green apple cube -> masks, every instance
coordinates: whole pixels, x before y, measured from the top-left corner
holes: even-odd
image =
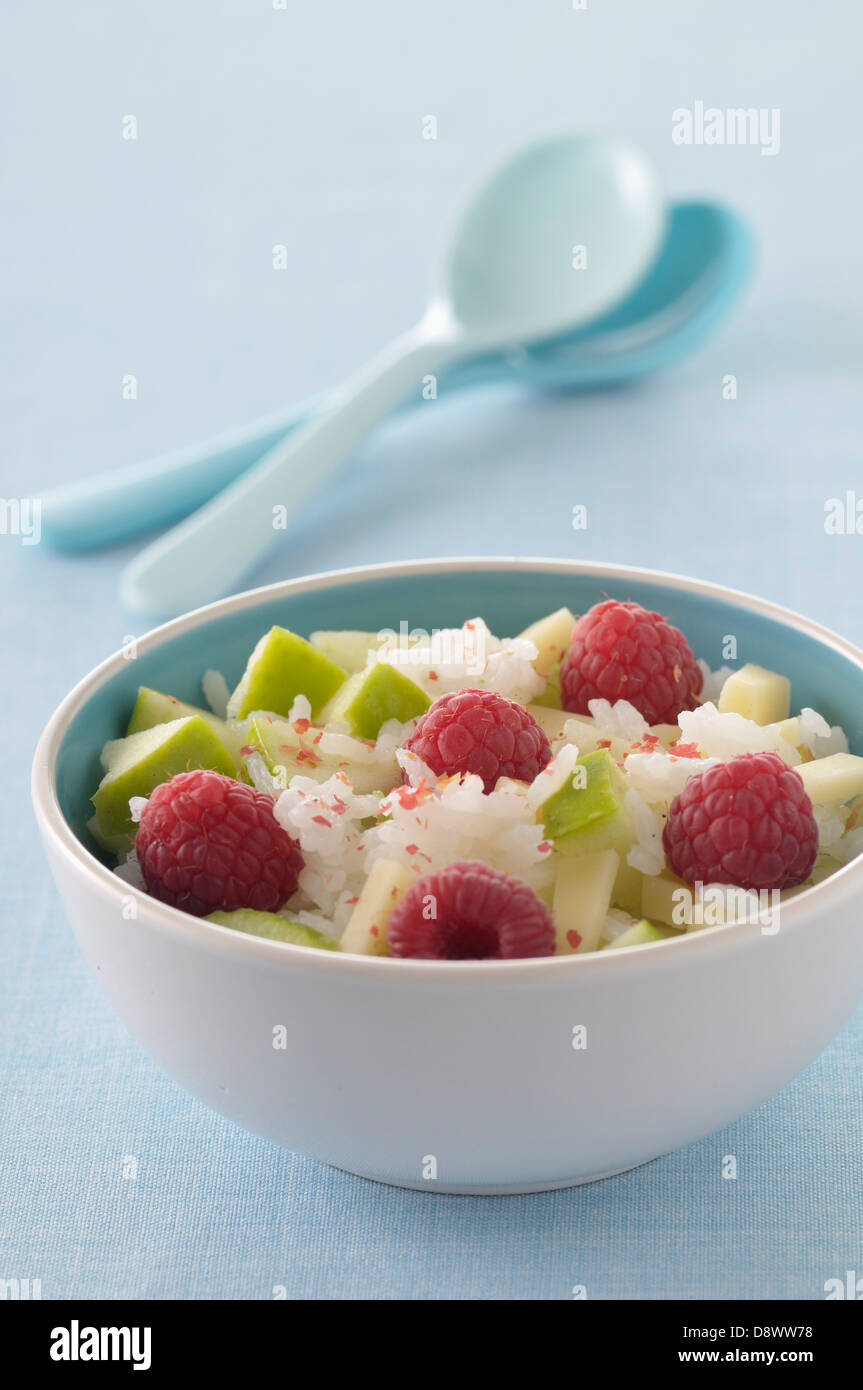
[[[297,774],[323,782],[335,772],[338,764],[324,758],[315,742],[321,732],[319,727],[312,725],[302,731],[289,721],[264,714],[249,717],[246,736],[246,746],[259,749],[271,774],[280,767],[285,769],[287,780]]]
[[[296,774],[323,783],[341,769],[359,795],[374,792],[384,794],[400,784],[402,775],[395,756],[386,761],[376,758],[366,763],[323,753],[317,740],[321,734],[321,726],[311,725],[305,730],[286,720],[263,714],[256,714],[248,720],[245,746],[260,752],[271,774],[281,778],[286,786]]]
[[[840,752],[802,764],[795,769],[802,778],[806,791],[814,806],[834,801],[845,802],[863,793],[863,757]]]
[[[129,799],[134,796],[147,797],[160,785],[179,773],[198,768],[212,769],[234,778],[236,774],[234,762],[227,748],[214,729],[199,716],[188,716],[109,742],[103,750],[102,759],[106,773],[93,798],[100,833],[106,840],[127,835],[132,842],[136,832],[129,810]]]
[[[665,929],[656,926],[647,920],[643,919],[617,936],[614,940],[605,943],[601,949],[605,950],[626,948],[661,941],[674,934]]]
[[[341,938],[340,950],[355,954],[388,955],[386,936],[387,922],[393,909],[416,880],[411,871],[402,863],[379,858],[372,864],[350,919]]]
[[[134,708],[126,732],[127,736],[182,718],[198,716],[212,727],[232,754],[235,764],[239,767],[241,763],[240,750],[245,740],[241,729],[207,710],[180,700],[173,696],[148,687],[140,687]]]
[[[536,646],[538,654],[533,664],[538,673],[545,675],[558,668],[569,648],[572,632],[576,622],[575,617],[568,608],[563,607],[527,627],[519,636],[532,642]]]
[[[547,673],[540,673],[546,676],[546,686],[544,691],[533,699],[531,709],[535,706],[561,710],[562,704],[559,681],[559,673],[560,667],[558,663]]]
[[[348,674],[354,674],[364,669],[369,661],[369,653],[378,649],[382,643],[378,633],[355,630],[329,631],[314,631],[310,637],[310,643],[330,660]]]
[[[290,944],[337,951],[339,942],[321,932],[304,924],[291,921],[277,914],[249,909],[238,909],[231,911],[218,910],[207,915],[206,920],[231,928],[240,932]]]
[[[787,677],[753,664],[746,664],[726,679],[719,696],[717,706],[721,713],[736,713],[761,725],[778,723],[788,718],[790,710],[790,682]]]
[[[613,849],[570,859],[561,859],[554,888],[552,915],[556,932],[556,954],[586,953],[597,949],[609,907],[620,862],[618,854]]]
[[[635,840],[631,818],[624,808],[625,780],[607,749],[598,749],[581,757],[574,766],[572,773],[563,786],[543,803],[539,811],[547,838],[555,840],[555,849],[561,854],[571,856],[613,848],[623,855]]]
[[[629,865],[624,855],[624,848],[622,845],[620,865],[612,892],[612,905],[617,908],[621,908],[633,916],[638,917],[643,913],[642,903],[645,875],[639,870]]]
[[[346,679],[346,673],[312,644],[296,634],[275,625],[257,643],[250,657],[243,677],[231,696],[228,705],[228,718],[242,719],[254,711],[266,711],[283,716],[288,714],[297,696],[304,695],[311,705],[312,717],[316,716]]]
[[[423,714],[431,703],[430,697],[414,682],[389,663],[376,662],[366,670],[349,677],[322,713],[322,723],[346,724],[355,737],[375,741],[382,725],[392,718],[404,723]]]

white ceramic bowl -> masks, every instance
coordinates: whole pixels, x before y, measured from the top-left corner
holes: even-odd
[[[779,933],[765,936],[757,925],[718,927],[625,952],[519,961],[451,963],[352,957],[252,938],[193,918],[129,889],[86,846],[87,797],[98,779],[98,748],[121,730],[139,681],[195,699],[203,668],[214,665],[235,680],[256,637],[276,620],[306,632],[314,627],[445,626],[481,613],[496,631],[513,631],[562,603],[581,611],[604,594],[633,598],[666,612],[714,667],[724,635],[738,634],[741,657],[784,670],[792,677],[795,705],[811,704],[845,726],[859,750],[863,737],[863,653],[817,625],[768,603],[710,585],[629,568],[553,561],[467,560],[384,566],[311,577],[240,595],[168,624],[140,641],[137,662],[114,655],[77,686],[54,714],[37,748],[33,776],[34,802],[49,861],[81,946],[118,1012],[149,1053],[185,1088],[237,1123],[297,1151],[365,1176],[436,1192],[522,1192],[579,1183],[633,1166],[715,1130],[763,1101],[813,1059],[849,1016],[863,991],[862,858],[783,906]],[[587,1047],[573,1048],[574,1028],[585,1027]]]

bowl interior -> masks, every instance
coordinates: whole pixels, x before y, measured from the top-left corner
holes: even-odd
[[[127,661],[96,690],[72,718],[57,755],[56,784],[61,811],[78,839],[104,860],[85,827],[92,811],[89,799],[101,777],[99,754],[105,740],[123,735],[139,685],[147,685],[202,704],[201,677],[208,667],[222,671],[231,687],[239,680],[254,642],[273,624],[282,624],[306,636],[315,629],[397,629],[404,620],[410,629],[452,627],[479,614],[498,636],[513,636],[539,617],[565,604],[578,614],[605,597],[631,599],[658,610],[686,634],[697,655],[714,667],[752,662],[785,673],[792,682],[792,711],[808,705],[845,729],[854,752],[863,752],[863,666],[809,633],[733,600],[633,574],[617,578],[607,572],[574,571],[564,564],[558,569],[515,568],[502,560],[499,567],[434,569],[421,572],[337,576],[325,585],[276,596],[262,595],[260,601],[207,617]],[[729,636],[736,640],[736,658],[725,663],[722,650]]]

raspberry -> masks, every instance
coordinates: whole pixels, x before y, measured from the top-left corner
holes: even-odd
[[[589,714],[589,701],[598,698],[629,701],[650,724],[675,723],[681,711],[692,709],[704,681],[692,651],[683,634],[655,612],[648,611],[636,603],[607,600],[594,606],[575,623],[570,648],[560,668],[560,685],[563,708],[574,713]]]
[[[804,882],[812,870],[818,848],[818,827],[801,777],[774,752],[744,753],[699,775],[693,776],[672,802],[663,837],[669,867],[687,883],[728,883],[747,889],[786,889]]]
[[[460,861],[428,874],[413,884],[391,913],[387,927],[387,940],[392,956],[450,960],[493,959],[546,956],[555,953],[555,930],[549,910],[528,884],[477,861]]]
[[[136,837],[136,853],[150,895],[199,917],[218,909],[226,911],[243,908],[274,912],[294,893],[304,861],[299,847],[275,820],[271,797],[214,771],[192,771],[179,774],[155,789],[142,813]]]
[[[531,782],[551,759],[551,749],[548,738],[531,713],[521,705],[492,691],[466,688],[441,696],[422,716],[404,746],[420,757],[437,776],[471,773],[482,778],[485,792],[491,792],[500,776]]]

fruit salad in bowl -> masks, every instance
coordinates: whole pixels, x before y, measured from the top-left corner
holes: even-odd
[[[572,1184],[627,1168],[707,1134],[759,1104],[813,1059],[850,1015],[863,992],[861,756],[863,752],[863,653],[839,636],[771,603],[698,581],[619,566],[547,560],[428,560],[306,577],[228,599],[168,624],[106,660],[68,695],[46,728],[34,758],[33,801],[52,870],[82,949],[117,1011],[151,1056],[186,1089],[234,1121],[287,1147],[362,1175],[434,1192],[512,1192]]]
[[[481,616],[430,632],[315,630],[308,639],[277,624],[259,637],[235,690],[212,668],[201,679],[209,706],[195,707],[149,687],[140,687],[124,736],[105,744],[90,831],[116,858],[120,877],[167,904],[237,930],[292,944],[363,954],[456,961],[575,955],[653,943],[709,925],[749,919],[775,930],[783,897],[818,881],[863,850],[863,758],[850,754],[845,733],[812,708],[791,711],[791,683],[785,675],[753,663],[713,671],[680,630],[660,614],[624,597],[606,597],[578,616],[563,605],[511,638],[495,636]]]

